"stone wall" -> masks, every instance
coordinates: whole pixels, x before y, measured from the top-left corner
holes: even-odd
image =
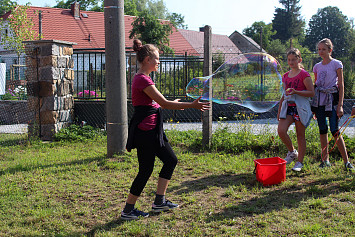
[[[26,42],[26,75],[28,99],[28,111],[34,111],[34,115],[29,123],[29,132],[31,136],[38,136],[43,140],[52,140],[54,134],[64,127],[68,126],[72,123],[74,100],[73,96],[74,90],[74,70],[73,72],[74,63],[72,59],[73,50],[72,43],[54,40],[42,40],[38,41],[30,41]]]

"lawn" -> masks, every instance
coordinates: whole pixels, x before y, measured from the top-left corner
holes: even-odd
[[[131,183],[137,172],[136,151],[106,159],[106,136],[95,136],[88,139],[59,141],[48,143],[36,141],[26,142],[25,136],[23,142],[5,142],[22,139],[0,136],[1,145],[0,156],[0,236],[354,236],[355,226],[355,184],[354,173],[345,172],[337,150],[331,153],[332,168],[318,169],[319,151],[318,134],[312,126],[307,133],[307,144],[309,148],[306,155],[304,169],[299,173],[291,172],[291,167],[287,167],[287,180],[279,185],[265,187],[257,182],[254,173],[254,159],[276,156],[284,156],[286,151],[279,139],[272,134],[252,135],[245,131],[235,134],[229,133],[228,129],[220,129],[215,133],[212,147],[208,150],[201,147],[201,133],[194,131],[185,132],[169,131],[168,135],[179,159],[179,162],[167,192],[167,199],[180,204],[179,208],[173,211],[156,214],[151,213],[149,218],[128,222],[119,219]],[[138,209],[149,211],[154,197],[158,173],[162,165],[157,159],[154,172],[137,204]],[[346,137],[349,153],[354,160],[355,138]],[[296,135],[291,132],[292,140]]]

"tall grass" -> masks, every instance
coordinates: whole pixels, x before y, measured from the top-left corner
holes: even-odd
[[[214,134],[211,148],[202,147],[201,142],[202,134],[197,131],[167,131],[167,135],[177,154],[179,161],[167,192],[167,199],[180,204],[179,208],[172,212],[153,214],[148,218],[129,222],[122,221],[119,217],[131,184],[138,170],[138,165],[136,152],[126,153],[110,158],[106,157],[106,138],[103,134],[93,136],[77,131],[71,136],[58,136],[58,141],[47,143],[36,141],[0,147],[0,236],[340,236],[353,236],[355,221],[355,181],[353,173],[345,172],[341,161],[336,152],[332,153],[332,168],[322,170],[318,168],[319,141],[317,128],[312,125],[307,131],[307,151],[304,169],[299,173],[294,173],[288,166],[286,171],[287,177],[286,182],[266,188],[255,180],[253,159],[274,156],[283,156],[287,150],[276,135],[267,132],[261,135],[254,135],[245,128],[234,134],[222,126]],[[153,173],[136,205],[140,210],[149,211],[155,195],[157,179],[162,165],[158,158]],[[346,138],[349,154],[354,151],[354,138]],[[0,139],[4,145],[12,137],[0,135]],[[290,130],[291,139],[295,140],[295,134]],[[82,139],[71,139],[80,135]]]

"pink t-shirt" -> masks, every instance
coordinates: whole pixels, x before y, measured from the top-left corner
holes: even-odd
[[[285,90],[289,89],[287,88],[292,88],[298,91],[308,90],[304,84],[304,79],[311,76],[310,75],[306,70],[302,69],[299,74],[293,77],[290,77],[288,76],[290,71],[285,73],[283,76],[282,81],[283,82],[285,86]],[[295,106],[295,104],[290,104],[291,106]]]
[[[150,77],[143,74],[136,74],[133,80],[132,85],[132,102],[133,106],[151,106],[157,108],[161,107],[160,106],[160,105],[154,101],[145,93],[144,93],[143,89],[151,85],[155,85],[151,78]],[[158,116],[157,118],[157,114],[152,114],[144,119],[138,126],[139,129],[146,131],[154,129],[156,127]]]

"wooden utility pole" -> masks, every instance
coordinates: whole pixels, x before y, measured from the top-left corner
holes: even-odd
[[[211,103],[211,108],[208,110],[203,112],[203,117],[202,128],[203,132],[202,145],[210,147],[211,143],[212,135],[212,78],[210,78],[208,85],[208,90],[209,100]],[[212,74],[212,31],[211,26],[206,25],[204,28],[204,57],[203,72],[203,76],[208,76]]]

